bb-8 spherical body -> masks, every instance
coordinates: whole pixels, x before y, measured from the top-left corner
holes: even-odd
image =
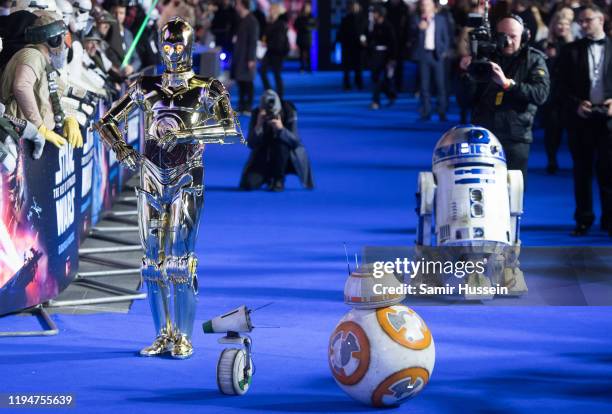
[[[398,405],[417,395],[427,384],[433,371],[435,356],[435,347],[431,333],[425,323],[416,312],[402,304],[374,309],[353,309],[342,318],[331,336],[328,351],[329,364],[334,378],[339,386],[351,397],[363,403],[377,407]]]

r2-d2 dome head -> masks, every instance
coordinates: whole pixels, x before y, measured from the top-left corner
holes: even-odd
[[[194,33],[193,29],[186,21],[179,17],[175,17],[168,22],[160,31],[159,43],[161,50],[162,58],[165,68],[165,72],[170,73],[177,73],[186,72],[192,69],[192,50]]]
[[[436,213],[436,235],[439,245],[506,245],[511,243],[513,232],[510,226],[509,181],[504,151],[498,139],[487,129],[471,125],[462,125],[453,128],[445,133],[437,143],[433,156],[433,173],[437,187],[435,205]]]
[[[486,160],[489,163],[506,165],[505,155],[502,146],[499,141],[492,132],[482,127],[470,125],[461,125],[453,128],[445,133],[437,143],[434,151],[432,163],[435,170],[437,164],[452,164]]]

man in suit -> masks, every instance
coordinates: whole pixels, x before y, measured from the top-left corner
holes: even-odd
[[[436,85],[437,93],[437,107],[440,121],[446,121],[446,108],[447,102],[446,93],[444,59],[450,45],[450,38],[447,19],[442,15],[436,12],[436,6],[433,0],[419,0],[419,13],[413,18],[411,30],[416,41],[414,57],[418,64],[420,79],[420,98],[421,102],[420,109],[421,120],[429,120],[431,116],[430,88],[431,78],[433,77]]]
[[[592,202],[592,183],[594,166],[599,187],[602,208],[601,227],[612,236],[612,47],[612,38],[606,35],[604,29],[605,14],[596,6],[586,6],[579,14],[578,21],[585,37],[564,47],[559,58],[561,95],[565,98],[567,113],[570,149],[573,160],[574,192],[576,207],[574,216],[576,227],[572,234],[579,237],[587,234],[595,219]]]

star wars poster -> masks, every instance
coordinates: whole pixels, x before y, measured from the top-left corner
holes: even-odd
[[[78,246],[82,182],[81,167],[82,150],[65,145],[60,149],[46,144],[42,158],[38,160],[31,159],[31,145],[23,140],[20,144],[19,158],[15,171],[6,171],[0,174],[0,315],[13,312],[36,305],[57,296],[72,280],[78,266]]]

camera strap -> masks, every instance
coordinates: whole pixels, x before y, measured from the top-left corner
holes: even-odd
[[[61,131],[63,127],[63,123],[65,116],[60,102],[59,87],[57,80],[60,74],[48,63],[45,68],[48,84],[49,92],[49,96],[51,101],[52,109],[54,116],[55,128],[56,132]]]

